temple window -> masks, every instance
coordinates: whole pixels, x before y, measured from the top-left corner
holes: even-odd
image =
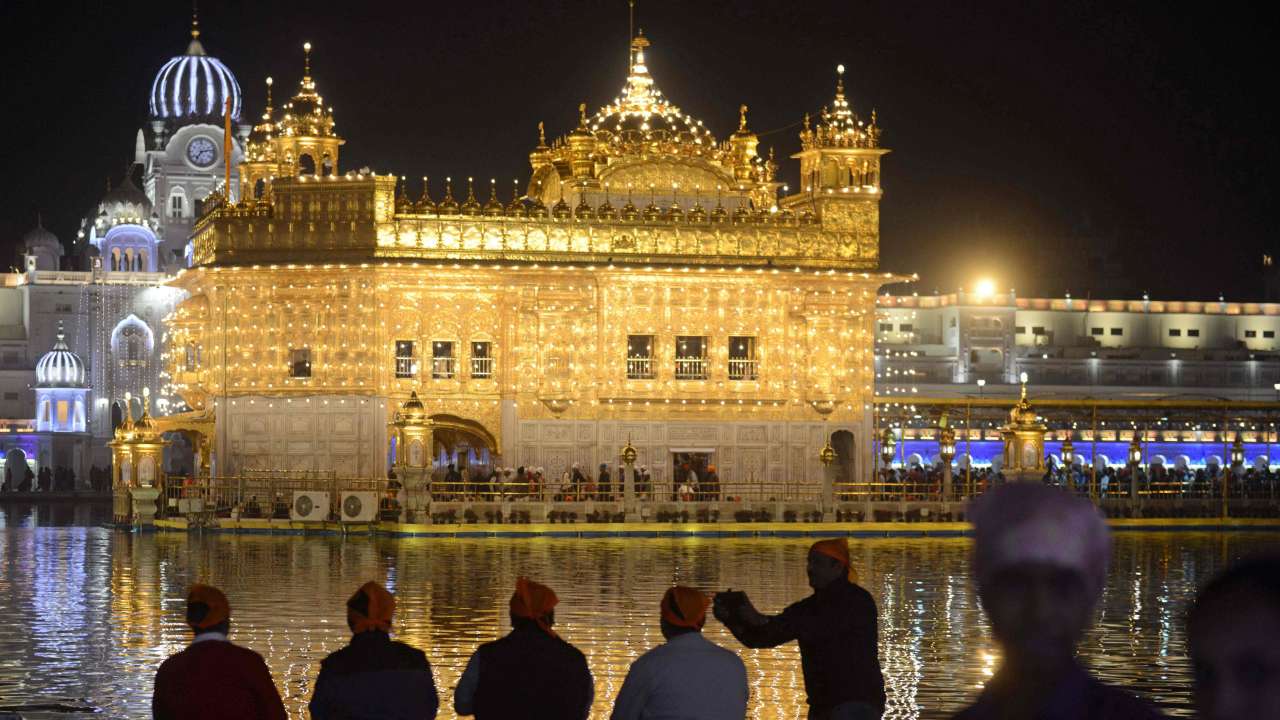
[[[294,348],[290,350],[290,376],[296,378],[309,378],[312,376],[311,369],[311,357],[309,348]]]
[[[677,336],[675,346],[675,379],[680,380],[705,380],[707,376],[707,362],[708,340],[707,336]]]
[[[455,372],[455,362],[454,343],[450,341],[433,341],[432,346],[432,379],[453,379]]]
[[[415,354],[415,342],[411,340],[397,340],[395,344],[395,377],[399,379],[411,379],[415,377],[417,368]]]
[[[491,343],[487,341],[473,341],[471,345],[471,377],[482,379],[491,378],[493,373],[493,361]]]
[[[757,338],[750,336],[730,336],[729,341],[728,376],[730,380],[758,380],[757,342]]]
[[[628,379],[654,379],[653,361],[654,345],[654,335],[627,335],[626,371]]]
[[[186,203],[185,194],[181,189],[176,188],[170,193],[169,204],[169,216],[172,218],[182,218],[185,214]]]

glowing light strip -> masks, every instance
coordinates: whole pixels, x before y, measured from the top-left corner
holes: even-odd
[[[173,58],[166,63],[157,74],[152,86],[151,97],[151,109],[153,115],[161,117],[168,117],[168,110],[163,91],[164,86],[169,73],[175,65],[179,62],[179,58]],[[159,106],[157,106],[157,99],[159,99]]]
[[[197,96],[198,84],[198,72],[199,58],[187,58],[186,62],[188,69],[187,75],[189,84],[188,93],[188,104],[182,115],[195,114],[199,112]]]
[[[214,85],[213,72],[210,67],[210,63],[204,58],[199,58],[198,61],[205,75],[206,89],[206,114],[213,114],[214,110],[215,94],[211,91]],[[225,97],[225,88],[221,97]]]

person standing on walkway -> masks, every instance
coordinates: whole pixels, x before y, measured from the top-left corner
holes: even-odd
[[[372,720],[379,718],[398,720],[435,719],[438,708],[438,698],[430,665],[423,651],[389,638],[396,603],[394,596],[377,582],[367,582],[347,602],[347,622],[353,637],[348,645],[332,653],[322,661],[309,707],[313,720]]]
[[[1146,703],[1124,690],[1103,684],[1089,675],[1076,658],[1076,646],[1090,625],[1105,584],[1111,548],[1110,534],[1097,508],[1087,500],[1038,483],[1012,483],[997,487],[974,502],[969,514],[974,527],[972,566],[979,599],[989,620],[993,636],[1003,650],[1003,662],[972,705],[955,716],[959,720],[1039,720],[1043,718],[1086,718],[1090,720],[1145,720],[1164,717]]]
[[[282,701],[263,658],[256,652],[233,644],[228,639],[230,627],[230,607],[226,596],[215,587],[195,583],[189,590],[187,597],[186,621],[194,633],[194,639],[188,647],[165,660],[160,666],[155,677],[152,706],[153,720],[224,720],[229,717],[250,720],[283,720],[287,717]]]
[[[1195,681],[1195,704],[1199,717],[1205,720],[1280,720],[1280,618],[1280,554],[1244,560],[1230,567],[1212,579],[1199,593],[1187,619],[1187,634]]]
[[[594,697],[593,680],[582,652],[558,636],[552,628],[555,622],[554,609],[559,600],[550,588],[521,577],[509,602],[512,631],[503,638],[481,645],[471,657],[455,691],[454,705],[457,715],[473,715],[479,720],[583,720],[588,717]]]
[[[681,720],[685,718],[704,720],[742,720],[746,715],[749,694],[745,666],[737,655],[705,639],[702,634],[709,598],[702,592],[691,587],[677,586],[667,589],[660,603],[660,629],[667,642],[650,650],[633,662],[614,704],[611,720]]]
[[[771,648],[797,639],[800,647],[802,667],[809,708],[808,720],[872,720],[880,718],[885,708],[884,681],[878,657],[878,626],[876,605],[870,594],[856,583],[856,575],[851,566],[847,539],[842,538],[815,542],[808,552],[807,575],[814,594],[789,606],[781,614],[769,617],[758,612],[743,592],[717,593],[713,613],[745,646],[752,648]]]

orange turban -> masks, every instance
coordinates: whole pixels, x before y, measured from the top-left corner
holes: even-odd
[[[540,628],[554,637],[556,635],[547,622],[546,617],[558,603],[558,599],[555,593],[548,587],[523,577],[517,579],[516,589],[510,600],[510,610],[513,616],[534,620]]]
[[[662,618],[673,626],[697,629],[701,629],[705,623],[706,609],[709,604],[709,598],[699,590],[684,586],[673,586],[666,591],[661,601],[660,606]]]
[[[361,586],[348,602],[348,621],[354,633],[360,633],[374,629],[389,633],[396,604],[394,596],[378,583],[370,581]],[[353,606],[360,604],[359,600],[362,596],[367,599],[366,611],[362,613]]]
[[[215,587],[202,584],[193,584],[189,589],[187,596],[188,614],[188,622],[195,628],[199,630],[209,629],[229,619],[230,615],[229,603],[224,593]],[[196,604],[202,604],[207,607],[207,611],[203,617],[197,621],[191,621],[190,616],[190,607]]]
[[[817,541],[810,547],[810,552],[815,552],[837,560],[847,571],[847,577],[850,582],[856,583],[858,578],[857,574],[851,564],[848,542],[845,538]]]

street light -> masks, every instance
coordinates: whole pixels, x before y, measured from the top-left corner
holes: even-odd
[[[1071,431],[1067,431],[1067,435],[1063,441],[1061,448],[1062,460],[1069,472],[1072,467],[1074,460],[1074,449]]]
[[[896,451],[896,440],[892,428],[885,428],[882,434],[881,443],[881,456],[886,469],[890,467]]]
[[[986,384],[986,380],[981,378],[976,381],[979,391],[980,395],[980,399],[982,399],[984,389]],[[1280,387],[1280,382],[1276,384]]]
[[[1233,468],[1238,471],[1244,462],[1245,456],[1245,450],[1240,433],[1237,432],[1230,448],[1230,462]]]
[[[1142,458],[1141,436],[1135,432],[1128,449],[1128,459],[1130,466],[1130,496],[1131,500],[1136,501],[1138,493],[1138,473]]]
[[[944,411],[939,420],[939,455],[943,465],[943,501],[950,501],[952,494],[952,470],[951,463],[956,453],[955,430],[949,426],[947,414]]]

